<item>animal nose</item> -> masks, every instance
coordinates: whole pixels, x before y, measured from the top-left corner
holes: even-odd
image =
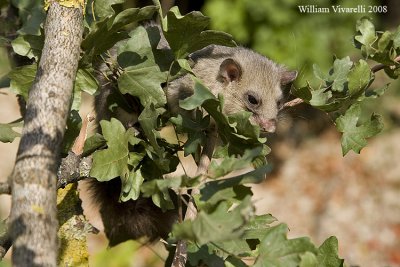
[[[261,119],[260,122],[260,127],[265,131],[270,133],[274,133],[276,130],[276,119]]]

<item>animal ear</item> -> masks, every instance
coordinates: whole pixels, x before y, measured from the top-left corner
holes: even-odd
[[[284,86],[289,84],[293,82],[296,78],[298,73],[296,72],[298,71],[288,71],[286,70],[282,72],[281,81],[281,85]]]
[[[219,78],[226,83],[230,83],[231,82],[240,80],[242,73],[240,65],[234,60],[230,58],[228,58],[223,61],[220,66],[219,74]]]

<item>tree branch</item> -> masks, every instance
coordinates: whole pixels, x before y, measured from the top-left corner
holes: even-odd
[[[79,134],[75,141],[73,146],[67,157],[62,159],[59,169],[57,173],[57,188],[64,188],[67,184],[76,182],[85,178],[89,177],[89,173],[92,166],[92,157],[81,158],[80,156],[83,152],[84,144],[87,136],[88,126],[89,122],[93,121],[95,117],[88,115],[83,121],[81,129]]]
[[[203,175],[203,176],[207,173],[209,165],[211,161],[214,150],[218,136],[216,128],[212,128],[207,134],[207,138],[208,142],[206,144],[203,148],[196,173],[196,175]],[[186,265],[187,257],[187,242],[184,240],[178,240],[173,261],[172,266],[177,267],[183,267]],[[188,204],[184,220],[192,220],[196,218],[197,214],[197,209],[195,205],[193,196],[194,196],[200,193],[198,189],[196,188],[191,191],[191,197]]]
[[[83,21],[82,8],[69,8],[62,6],[57,1],[51,1],[44,28],[45,32],[45,41],[35,80],[29,92],[29,98],[19,147],[15,166],[12,175],[12,207],[10,217],[11,236],[13,240],[13,251],[12,256],[13,266],[57,266],[58,245],[57,236],[58,227],[56,201],[56,190],[57,182],[56,175],[60,160],[61,143],[66,129],[66,125],[80,53],[80,47],[83,31]]]
[[[282,109],[286,108],[293,107],[302,103],[304,103],[304,100],[300,98],[296,98],[292,100],[285,103],[282,107]],[[394,65],[390,66],[382,64],[378,64],[374,66],[371,69],[372,72],[375,73],[387,67],[388,67],[392,68],[396,66]],[[394,61],[399,63],[400,61],[400,56],[397,56],[394,60]]]
[[[385,68],[385,67],[389,67],[386,65],[382,64],[378,64],[374,66],[371,69],[372,72],[375,73]],[[400,60],[400,56],[398,56],[393,60],[398,63]],[[395,67],[393,64],[392,66],[388,66],[391,67]]]
[[[8,218],[0,222],[0,262],[11,246],[12,244],[11,238],[9,230],[9,220]]]
[[[284,104],[282,107],[282,109],[292,107],[298,105],[305,102],[304,101],[304,100],[300,98],[296,98],[294,99],[289,101],[285,103]]]
[[[1,183],[0,184],[0,194],[11,194],[11,188],[9,183],[7,182],[3,182]]]
[[[59,169],[57,173],[57,189],[64,188],[69,184],[74,183],[81,180],[89,177],[89,173],[92,166],[92,156],[82,158],[78,156],[73,152],[69,152],[68,156],[62,159],[62,162]],[[8,218],[0,223],[0,262],[12,244],[8,223],[9,219]],[[0,194],[11,194],[11,188],[9,183],[5,182],[0,184]]]

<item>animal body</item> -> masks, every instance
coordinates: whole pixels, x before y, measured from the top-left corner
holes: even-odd
[[[215,95],[222,94],[225,100],[223,113],[229,114],[244,110],[251,112],[251,123],[259,125],[263,132],[275,132],[278,112],[282,108],[284,98],[282,88],[289,84],[296,78],[297,72],[288,70],[254,51],[241,47],[227,47],[211,45],[190,55],[193,72]],[[135,201],[119,202],[121,187],[120,179],[114,179],[108,182],[91,181],[91,188],[94,201],[98,203],[106,234],[112,246],[126,240],[144,237],[151,241],[161,237],[166,238],[171,229],[172,225],[177,219],[177,212],[173,210],[165,212],[153,204],[151,199],[142,197]],[[171,112],[176,113],[182,112],[178,105],[179,101],[193,94],[194,82],[188,73],[168,83],[166,89],[167,101]],[[104,87],[95,102],[98,119],[109,119],[109,114],[104,110],[111,88],[103,84],[107,81],[100,81]]]

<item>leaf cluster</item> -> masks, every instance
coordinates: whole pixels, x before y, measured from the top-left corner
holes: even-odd
[[[358,153],[367,144],[366,139],[379,133],[383,128],[383,124],[381,116],[377,114],[373,114],[368,120],[360,122],[359,119],[362,112],[362,105],[364,101],[382,96],[389,85],[374,90],[370,88],[375,79],[375,72],[383,69],[390,78],[397,79],[399,75],[400,59],[400,43],[399,39],[400,27],[394,32],[387,31],[382,33],[376,31],[371,19],[364,17],[357,21],[356,30],[357,32],[354,38],[355,47],[361,50],[362,55],[365,59],[360,59],[356,62],[351,61],[349,57],[335,59],[332,67],[328,73],[323,72],[317,65],[313,65],[314,76],[319,82],[319,87],[311,86],[309,82],[306,86],[292,90],[292,93],[314,107],[327,112],[335,123],[336,127],[342,134],[342,150],[344,155],[352,150]],[[380,64],[370,67],[366,60],[372,60]]]
[[[121,0],[114,0],[110,6],[108,1],[95,1],[92,12],[92,19],[86,19],[81,61],[75,83],[73,104],[63,149],[67,152],[80,129],[81,121],[76,111],[80,108],[82,91],[95,95],[99,93],[99,81],[105,81],[114,88],[108,99],[108,110],[117,114],[120,109],[128,111],[133,108],[129,98],[136,104],[137,122],[132,128],[117,116],[100,122],[101,132],[88,138],[85,144],[84,153],[93,155],[93,165],[90,175],[100,181],[121,179],[122,184],[120,201],[135,200],[142,196],[151,198],[155,204],[163,210],[176,209],[174,198],[186,194],[194,189],[200,191],[195,200],[199,211],[196,219],[176,224],[168,241],[172,244],[182,238],[188,242],[188,266],[206,265],[211,266],[284,266],[342,266],[344,262],[337,257],[337,239],[331,238],[318,248],[306,238],[286,239],[287,227],[283,224],[273,224],[276,220],[270,215],[255,216],[251,200],[252,192],[248,184],[261,182],[270,169],[264,157],[269,153],[265,138],[260,137],[260,128],[249,122],[250,113],[245,111],[227,116],[222,113],[224,102],[222,95],[215,96],[191,73],[188,55],[197,50],[212,44],[231,46],[236,45],[230,35],[222,32],[207,30],[210,20],[197,11],[182,16],[177,8],[172,8],[163,18],[159,1],[155,1],[153,6],[123,9]],[[326,88],[335,87],[335,94],[327,98],[311,93],[307,100],[310,104],[329,105],[333,98],[348,97],[349,103],[358,97],[371,80],[364,77],[365,65],[361,60],[356,67],[345,60],[338,62],[332,74],[323,77]],[[11,89],[29,101],[29,89],[35,76],[43,42],[43,31],[38,25],[35,34],[24,32],[13,42],[14,52],[30,58],[36,63],[15,69],[10,73]],[[179,153],[199,160],[201,148],[207,143],[211,127],[216,127],[221,142],[214,153],[209,172],[205,177],[190,177],[186,174],[179,176],[173,174],[180,162]],[[189,75],[194,81],[194,94],[178,104],[187,112],[173,117],[166,108],[166,97],[163,86],[178,75]],[[136,26],[137,23],[151,19],[155,15],[160,16],[161,25]],[[10,125],[2,126],[0,131],[7,134],[1,140],[10,141],[15,137]],[[344,116],[341,130],[350,132],[354,123],[347,123],[348,118]],[[173,128],[176,138],[168,138],[162,133],[165,128]],[[351,73],[359,82],[346,83],[346,76]],[[367,126],[364,131],[371,132]]]

